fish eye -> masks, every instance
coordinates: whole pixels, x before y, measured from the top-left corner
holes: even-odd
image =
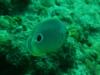
[[[36,40],[38,43],[42,41],[43,39],[43,35],[42,34],[38,34],[36,38]]]

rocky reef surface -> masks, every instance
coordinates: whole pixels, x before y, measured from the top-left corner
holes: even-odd
[[[0,0],[0,75],[100,75],[100,0]],[[34,33],[35,31],[35,27],[39,24],[44,21],[52,18],[56,18],[63,22],[66,28],[66,35],[65,40],[62,46],[55,52],[49,52],[47,55],[43,56],[32,55],[28,50],[30,50],[26,48],[27,41],[32,32]],[[32,43],[28,41],[29,48]],[[41,38],[42,37],[38,38],[41,39]],[[49,46],[49,41],[48,44]]]

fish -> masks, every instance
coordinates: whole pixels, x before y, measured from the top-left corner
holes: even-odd
[[[61,47],[64,43],[66,35],[66,25],[60,20],[56,18],[50,18],[52,19],[48,19],[41,22],[34,27],[32,31],[27,40],[27,48],[30,54],[32,54],[34,56],[44,56],[51,53],[57,52]]]

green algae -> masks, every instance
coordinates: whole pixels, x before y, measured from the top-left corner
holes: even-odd
[[[99,75],[100,73],[100,42],[100,14],[100,0],[32,0],[32,4],[28,3],[25,4],[23,1],[30,1],[28,0],[0,0],[0,37],[0,62],[0,67],[4,66],[4,69],[0,68],[0,75],[8,75],[6,74],[13,75]],[[55,16],[63,22],[64,22],[69,29],[67,30],[68,34],[64,44],[64,45],[68,47],[61,47],[60,51],[57,49],[47,52],[46,53],[44,48],[43,51],[39,51],[39,49],[36,48],[40,47],[42,50],[41,45],[39,46],[38,46],[43,38],[44,40],[44,36],[42,34],[38,34],[36,38],[32,39],[32,35],[36,35],[38,33],[36,32],[35,32],[38,28],[43,20],[47,18],[51,18],[55,17]],[[24,53],[27,49],[23,49],[19,47],[26,47],[22,45],[27,43],[25,42],[28,37],[28,50],[29,52]],[[70,66],[67,65],[73,65],[74,60],[77,63],[70,69],[69,70]],[[36,39],[36,43],[38,42],[38,44],[32,44],[34,41],[34,39]],[[8,65],[8,63],[16,65],[12,67]],[[46,58],[42,58],[43,54],[44,55],[47,54]],[[9,34],[13,36],[10,36],[10,41],[8,41],[9,39]],[[36,58],[33,56],[38,56],[36,55],[41,56]],[[6,18],[2,19],[1,15]],[[26,11],[27,7],[28,6],[29,10]],[[48,53],[52,54],[50,55],[52,56],[48,56]],[[22,71],[23,69],[23,74],[20,70],[20,67]],[[22,12],[26,12],[23,15]],[[16,17],[16,13],[18,16],[20,17]],[[47,43],[46,46],[48,46],[49,43]],[[34,45],[35,46],[34,51],[33,49]],[[25,67],[26,64],[29,67]],[[75,59],[75,55],[76,57],[78,59]],[[11,14],[12,15],[14,16],[12,18]],[[32,56],[32,51],[33,51],[33,55]],[[12,3],[9,1],[13,1]],[[5,15],[9,15],[8,17]],[[37,52],[38,50],[39,52],[38,54]],[[30,61],[26,61],[29,60],[30,58]],[[16,68],[17,66],[17,69],[13,69]],[[44,42],[42,46],[43,47]],[[30,55],[31,53],[32,57]],[[49,66],[52,65],[52,67]],[[35,27],[36,24],[36,29]],[[13,71],[14,73],[11,72]]]

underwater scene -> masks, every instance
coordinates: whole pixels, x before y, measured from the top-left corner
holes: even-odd
[[[100,0],[0,0],[0,75],[100,75]]]

